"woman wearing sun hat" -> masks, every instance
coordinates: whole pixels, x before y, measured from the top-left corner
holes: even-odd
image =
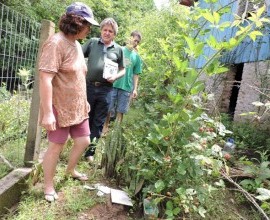
[[[86,92],[86,80],[85,80],[87,69],[82,51],[81,46],[77,40],[85,38],[90,32],[92,25],[100,25],[95,20],[91,9],[83,3],[76,2],[68,6],[64,15],[60,18],[59,27],[60,31],[49,38],[43,45],[39,62],[40,94],[41,105],[40,112],[40,124],[47,130],[47,134],[49,145],[43,159],[44,183],[44,189],[45,199],[50,202],[54,201],[59,198],[54,187],[53,179],[55,175],[57,163],[61,152],[69,136],[73,139],[74,144],[71,150],[67,166],[66,173],[75,179],[83,181],[89,180],[86,175],[78,172],[75,168],[82,154],[90,143],[89,137],[90,133],[88,118],[88,114],[90,107],[87,101]]]

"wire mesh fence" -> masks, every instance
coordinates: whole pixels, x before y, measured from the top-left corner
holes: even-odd
[[[40,24],[0,3],[0,178],[6,174],[11,169],[21,166],[23,162],[27,132],[28,121],[30,108],[31,98],[35,68],[35,64],[37,56],[39,44]]]

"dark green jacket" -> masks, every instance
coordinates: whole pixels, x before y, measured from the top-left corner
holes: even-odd
[[[86,78],[87,82],[91,81],[92,82],[96,81],[99,82],[107,82],[107,80],[103,78],[104,58],[105,55],[106,57],[117,63],[119,68],[124,68],[124,57],[123,52],[121,46],[114,42],[113,42],[112,46],[108,47],[106,52],[106,48],[105,48],[103,43],[100,38],[92,38],[86,42],[82,47],[83,51],[85,57],[88,58],[88,64],[87,62],[88,70],[87,76]]]

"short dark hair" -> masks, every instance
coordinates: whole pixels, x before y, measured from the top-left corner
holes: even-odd
[[[133,30],[135,31],[132,31],[130,36],[135,37],[133,36],[137,36],[140,40],[141,42],[142,37],[141,33],[137,30]]]
[[[91,24],[82,17],[71,13],[67,14],[64,14],[60,19],[59,24],[59,28],[64,34],[69,35],[67,34],[75,35],[82,31],[84,27],[89,25]]]

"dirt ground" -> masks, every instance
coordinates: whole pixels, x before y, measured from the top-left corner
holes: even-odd
[[[86,212],[81,213],[79,217],[78,218],[79,220],[83,220],[87,219],[92,220],[96,219],[101,220],[128,220],[128,211],[123,205],[113,204],[108,200],[109,201],[105,204],[99,204],[93,207],[93,208]]]
[[[129,216],[129,207],[123,205],[117,204],[113,204],[111,201],[110,195],[106,195],[106,202],[99,204],[95,205],[95,206],[88,210],[85,210],[78,215],[78,220],[128,220],[133,219],[133,218]],[[65,203],[65,201],[64,196],[62,192],[59,192],[58,194],[59,196],[59,200],[58,198],[57,202],[61,207],[61,203]]]

